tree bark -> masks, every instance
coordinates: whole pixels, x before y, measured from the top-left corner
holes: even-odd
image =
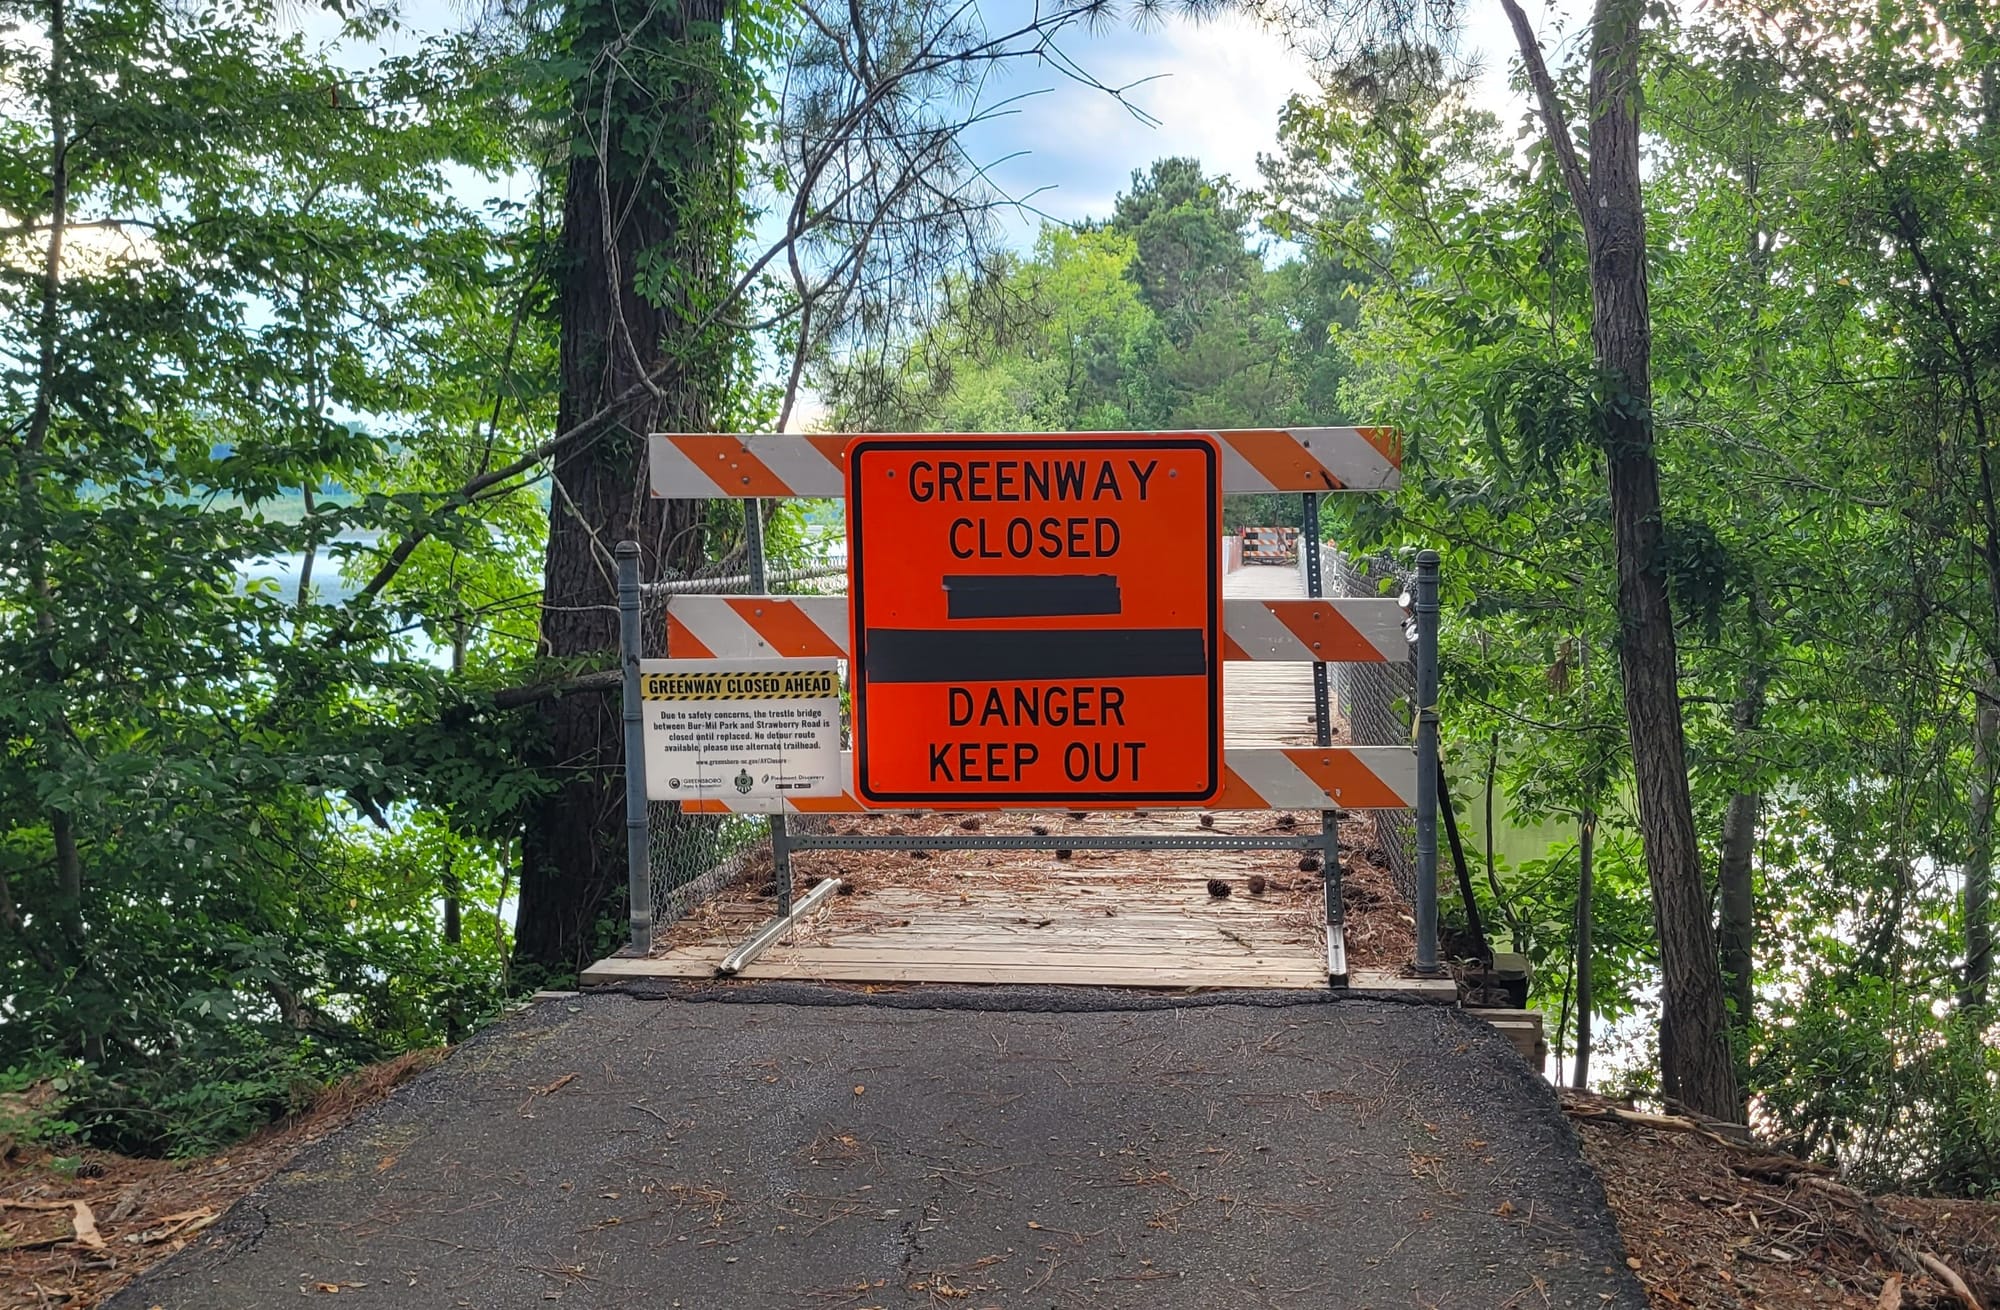
[[[1754,914],[1753,863],[1761,808],[1761,792],[1744,788],[1731,796],[1725,815],[1718,879],[1719,921],[1718,935],[1730,1027],[1735,1032],[1746,1030],[1753,1016],[1755,927]],[[1731,713],[1738,741],[1758,727],[1764,707],[1766,679],[1761,666],[1747,674],[1743,690]]]
[[[1996,746],[2000,746],[2000,672],[1990,668],[1986,684],[1978,689],[1973,739],[1974,755],[1971,785],[1968,854],[1963,883],[1963,908],[1965,920],[1966,959],[1959,1003],[1964,1009],[1984,1007],[1989,999],[1993,949],[1991,898],[1993,865],[1993,828],[1996,788],[2000,788],[2000,775],[1996,775]]]
[[[1576,919],[1576,969],[1577,1029],[1572,1088],[1587,1090],[1592,1042],[1591,1010],[1594,990],[1592,967],[1594,916],[1594,840],[1597,815],[1587,808],[1580,816],[1578,845],[1580,873]]]
[[[1591,228],[1594,351],[1606,384],[1614,390],[1603,416],[1617,567],[1621,665],[1642,839],[1648,866],[1662,970],[1663,1007],[1672,1015],[1671,1073],[1682,1103],[1702,1114],[1733,1121],[1742,1111],[1726,1027],[1720,974],[1689,789],[1684,730],[1677,688],[1677,647],[1665,577],[1662,505],[1651,408],[1650,333],[1639,129],[1640,0],[1599,0],[1592,26],[1589,87]]]
[[[696,327],[728,288],[729,257],[737,226],[735,167],[740,141],[739,88],[726,45],[727,0],[692,0],[666,8],[633,0],[579,0],[569,8],[571,54],[585,69],[574,90],[576,132],[565,191],[560,292],[560,387],[558,429],[564,431],[610,407],[594,432],[563,447],[554,465],[541,623],[541,651],[553,661],[605,664],[616,656],[618,628],[613,545],[628,537],[643,545],[642,576],[687,572],[704,558],[703,503],[653,500],[646,493],[645,435],[653,430],[705,431],[728,369],[730,344],[720,330]],[[541,764],[559,785],[536,805],[524,834],[515,950],[518,960],[563,973],[582,966],[618,933],[600,930],[625,884],[621,722],[615,697],[581,693],[544,703]]]

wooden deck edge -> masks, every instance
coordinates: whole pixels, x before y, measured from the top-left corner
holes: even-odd
[[[1233,986],[1301,990],[1320,984],[1259,968],[1219,971],[1195,968],[1165,971],[1154,981],[1133,976],[1138,970],[1059,965],[1037,966],[1025,961],[1021,965],[963,969],[944,962],[933,968],[883,968],[879,979],[857,977],[867,966],[846,966],[820,974],[810,972],[811,966],[785,967],[774,962],[754,964],[742,977],[768,980],[975,983],[1017,983],[1154,988]],[[598,986],[645,978],[682,979],[714,977],[713,963],[682,958],[640,958],[615,956],[594,963],[579,975],[579,985]],[[1453,1004],[1457,999],[1456,984],[1450,979],[1411,978],[1386,970],[1349,969],[1344,992],[1354,996],[1390,996],[1436,1004]],[[911,977],[912,971],[937,975],[929,978]]]
[[[1543,1015],[1540,1011],[1508,1008],[1479,1008],[1468,1007],[1466,1013],[1491,1025],[1507,1040],[1531,1067],[1540,1070],[1545,1066],[1548,1050],[1545,1036]]]
[[[1408,976],[1396,971],[1376,969],[1351,969],[1345,990],[1348,994],[1358,996],[1384,996],[1440,1004],[1455,1004],[1458,996],[1457,982],[1451,977],[1428,978]]]

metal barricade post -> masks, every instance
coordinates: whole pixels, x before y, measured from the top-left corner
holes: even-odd
[[[1325,904],[1325,918],[1330,938],[1343,922],[1344,907],[1339,839],[1339,811],[1331,810],[1321,812],[1323,846],[1321,871]],[[1320,494],[1309,492],[1302,494],[1302,527],[1300,548],[1308,597],[1322,599],[1325,593],[1320,538]],[[1316,744],[1324,748],[1332,745],[1332,726],[1327,663],[1315,660],[1312,667]]]
[[[790,914],[793,901],[793,881],[791,861],[791,845],[786,816],[781,812],[771,814],[769,832],[771,843],[778,918]],[[762,516],[762,499],[743,501],[749,568],[753,593],[761,595],[768,591],[769,585]]]
[[[1413,609],[1417,628],[1416,706],[1416,880],[1415,917],[1416,945],[1415,972],[1424,976],[1440,973],[1437,924],[1437,849],[1439,752],[1437,702],[1439,690],[1438,635],[1440,557],[1435,551],[1425,550],[1419,553],[1413,591]]]
[[[645,773],[643,710],[640,680],[642,649],[641,591],[639,582],[640,548],[636,541],[621,541],[615,547],[620,625],[620,654],[622,669],[622,711],[626,785],[626,816],[630,926],[630,947],[635,954],[644,955],[651,951],[653,931],[648,800]]]

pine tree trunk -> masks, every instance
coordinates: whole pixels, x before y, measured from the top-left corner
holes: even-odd
[[[1651,886],[1670,1040],[1663,1040],[1663,1075],[1684,1105],[1700,1113],[1732,1121],[1742,1112],[1726,1029],[1720,972],[1690,798],[1677,679],[1677,648],[1664,571],[1662,505],[1650,402],[1650,325],[1640,164],[1638,63],[1643,6],[1635,0],[1600,0],[1592,23],[1589,209],[1583,220],[1592,230],[1593,345],[1600,371],[1619,394],[1608,400],[1603,418],[1618,577],[1619,649],[1641,832]]]
[[[541,625],[542,652],[549,658],[606,667],[616,657],[618,629],[613,546],[627,537],[642,543],[642,576],[686,572],[703,559],[702,503],[652,500],[647,493],[645,435],[652,430],[706,431],[728,365],[728,342],[698,322],[724,296],[735,224],[736,90],[723,44],[727,0],[691,0],[672,8],[633,0],[579,0],[570,8],[571,53],[587,70],[573,94],[577,128],[565,194],[560,293],[560,431],[605,414],[591,435],[568,445],[554,467]],[[585,964],[620,933],[615,898],[626,885],[620,705],[615,694],[586,693],[545,703],[542,765],[560,786],[536,805],[524,835],[515,949],[518,960],[563,973]],[[642,267],[661,282],[647,293],[637,287]]]

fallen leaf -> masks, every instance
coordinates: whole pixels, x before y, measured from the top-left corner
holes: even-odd
[[[386,1172],[394,1166],[398,1158],[394,1153],[383,1157],[375,1168],[375,1173],[380,1174]]]
[[[1643,1266],[1639,1258],[1627,1256],[1626,1263],[1630,1269],[1637,1270]]]
[[[853,1095],[860,1096],[865,1093],[865,1085],[861,1084],[856,1084],[853,1089]]]
[[[74,1239],[78,1244],[94,1250],[104,1250],[104,1242],[97,1229],[94,1214],[90,1206],[82,1200],[72,1201],[72,1224],[75,1235]]]
[[[1511,1200],[1503,1200],[1493,1213],[1501,1217],[1510,1217],[1516,1213],[1516,1209]]]
[[[1901,1310],[1903,1304],[1902,1289],[1902,1279],[1900,1274],[1891,1274],[1885,1282],[1877,1303],[1877,1310]]]

